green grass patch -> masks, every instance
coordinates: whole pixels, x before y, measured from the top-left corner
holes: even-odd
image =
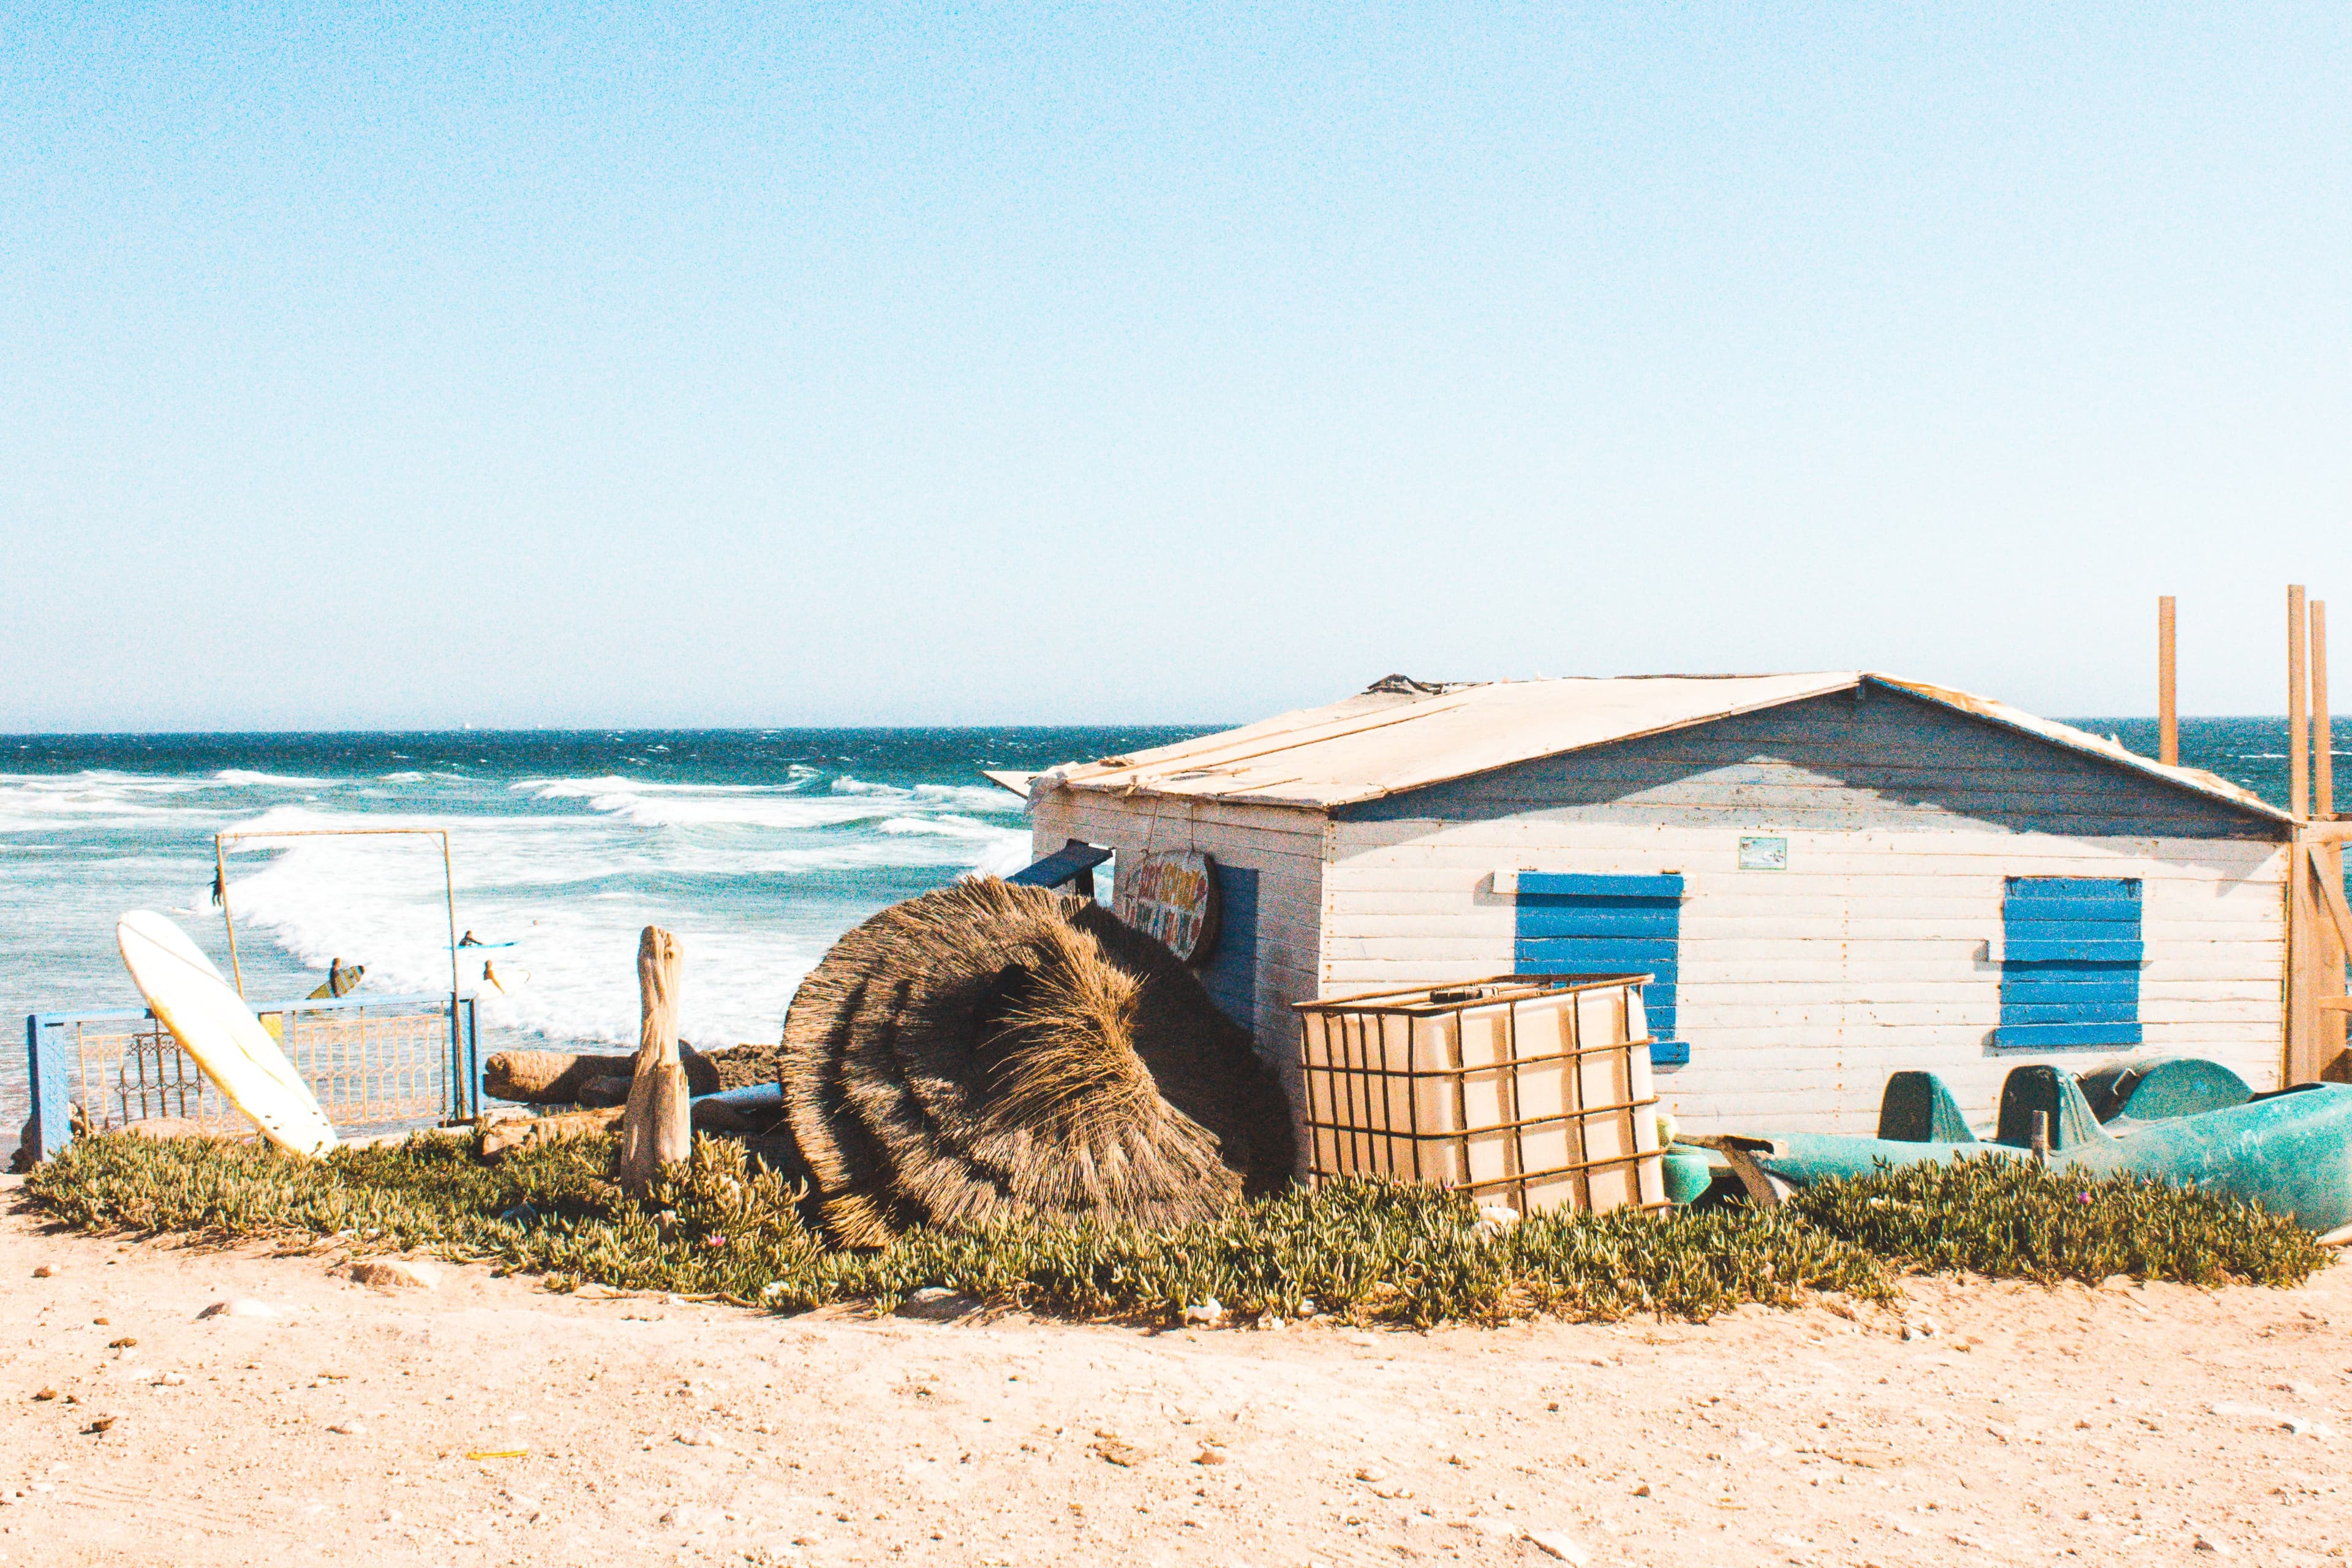
[[[1911,1269],[1936,1272],[1959,1271],[2052,1283],[2069,1279],[2095,1284],[2113,1274],[2212,1287],[2233,1283],[2296,1287],[2335,1258],[2295,1221],[2215,1193],[2126,1175],[2100,1176],[2063,1165],[2044,1169],[2020,1159],[1985,1155],[1949,1162],[1881,1168],[1872,1174],[1799,1190],[1788,1205],[1810,1224]]]
[[[585,1139],[515,1152],[491,1166],[462,1137],[435,1136],[305,1160],[257,1142],[157,1141],[116,1134],[85,1137],[27,1178],[27,1193],[60,1222],[87,1231],[305,1243],[338,1240],[362,1251],[414,1249],[543,1276],[555,1289],[591,1282],[793,1310],[852,1301],[887,1310],[913,1290],[935,1285],[1045,1315],[1165,1322],[1209,1297],[1240,1318],[1330,1314],[1366,1323],[1505,1322],[1540,1314],[1593,1322],[1644,1313],[1701,1321],[1748,1302],[1792,1306],[1821,1291],[1892,1304],[1904,1269],[1957,1269],[2045,1280],[2122,1273],[2198,1283],[2297,1284],[2329,1258],[2299,1226],[2207,1194],[2125,1180],[2094,1181],[1994,1160],[1906,1168],[1808,1192],[1781,1210],[1535,1215],[1495,1237],[1481,1232],[1470,1203],[1432,1189],[1361,1181],[1291,1191],[1181,1228],[1024,1220],[912,1233],[881,1251],[838,1251],[803,1224],[793,1188],[748,1166],[740,1144],[710,1138],[641,1201],[611,1183],[612,1139]]]

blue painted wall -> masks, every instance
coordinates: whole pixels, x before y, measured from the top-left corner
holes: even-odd
[[[1519,974],[1651,972],[1655,977],[1644,993],[1654,1065],[1675,1065],[1688,1061],[1689,1049],[1675,1035],[1680,909],[1685,882],[1680,875],[1594,875],[1521,872],[1516,906],[1515,967]]]
[[[2140,1045],[2139,984],[2142,955],[2142,882],[2120,879],[2010,878],[2005,885],[2000,1008],[1996,1047],[2021,1049],[2124,1047]]]
[[[1209,961],[1200,971],[1201,979],[1215,1005],[1236,1023],[1255,1033],[1257,971],[1256,963],[1259,874],[1255,868],[1235,868],[1220,861],[1214,863],[1220,900],[1219,933]]]

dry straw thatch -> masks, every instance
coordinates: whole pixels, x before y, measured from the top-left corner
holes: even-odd
[[[985,879],[960,882],[883,911],[843,938],[799,989],[786,1018],[780,1068],[793,1136],[814,1182],[818,1211],[828,1231],[845,1246],[881,1246],[914,1224],[945,1225],[1017,1214],[1113,1217],[1180,1225],[1279,1185],[1290,1173],[1292,1149],[1287,1105],[1246,1033],[1218,1012],[1195,976],[1161,946],[1086,899]]]

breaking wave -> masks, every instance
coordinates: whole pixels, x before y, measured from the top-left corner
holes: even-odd
[[[681,1032],[700,1045],[774,1039],[796,985],[841,933],[885,906],[974,872],[1012,873],[1031,858],[1024,801],[981,780],[980,767],[1039,767],[1066,755],[1111,753],[1139,742],[1134,734],[851,731],[698,735],[69,738],[18,747],[0,778],[0,1000],[13,1015],[137,1005],[114,944],[114,921],[131,908],[165,910],[226,968],[226,916],[233,915],[247,994],[263,1003],[307,994],[332,961],[365,964],[368,994],[445,994],[450,984],[451,923],[500,947],[458,952],[460,985],[477,994],[485,1050],[518,1044],[629,1046],[637,1029],[636,942],[648,922],[677,932],[686,954]],[[23,1052],[0,1057],[0,1121],[23,1118]],[[215,834],[257,834],[229,846],[226,909],[213,903]],[[448,882],[437,835],[267,837],[357,827],[446,830]]]

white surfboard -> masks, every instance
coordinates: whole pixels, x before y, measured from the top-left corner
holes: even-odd
[[[117,924],[118,943],[128,969],[156,1016],[222,1092],[272,1142],[303,1154],[322,1154],[337,1145],[332,1125],[275,1039],[207,956],[172,921],[152,911],[128,912]]]

